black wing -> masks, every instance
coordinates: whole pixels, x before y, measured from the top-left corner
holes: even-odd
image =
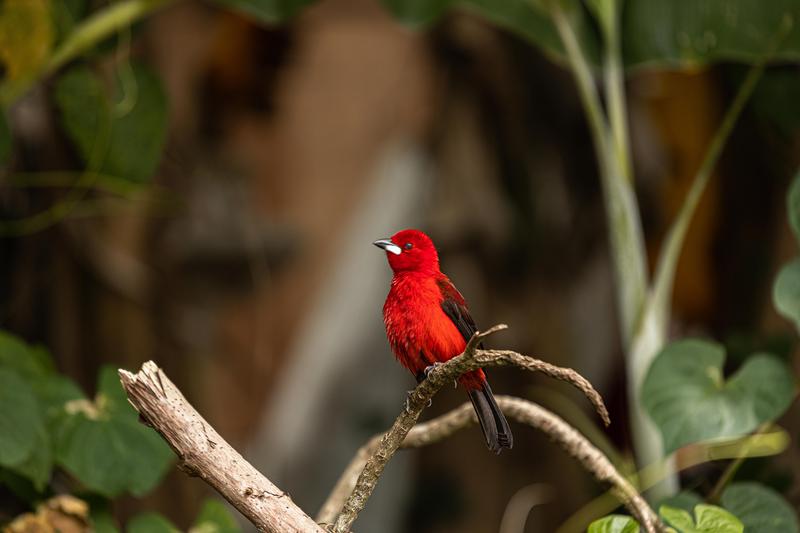
[[[442,293],[443,297],[441,307],[443,311],[453,323],[461,334],[467,343],[477,330],[477,327],[467,308],[464,298],[451,282],[446,279],[442,279],[437,282]]]

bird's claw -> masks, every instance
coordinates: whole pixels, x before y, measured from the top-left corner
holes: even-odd
[[[430,374],[431,371],[437,367],[445,363],[439,362],[438,361],[426,367],[423,371],[426,377]]]

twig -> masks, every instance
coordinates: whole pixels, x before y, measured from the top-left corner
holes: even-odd
[[[561,418],[540,406],[527,400],[508,396],[497,396],[496,401],[506,415],[511,419],[541,430],[576,459],[598,480],[609,484],[619,498],[639,521],[645,531],[652,533],[660,530],[660,523],[657,516],[635,489],[616,469],[607,457],[576,430]],[[466,403],[446,414],[412,428],[401,443],[400,448],[420,448],[440,441],[460,430],[477,423],[471,403]],[[324,524],[333,521],[348,496],[352,493],[369,460],[379,449],[383,436],[379,435],[374,437],[358,451],[339,479],[333,490],[317,515],[317,521]]]
[[[484,338],[495,332],[506,329],[507,325],[499,324],[483,332],[476,332],[467,344],[463,354],[433,368],[426,377],[408,397],[407,408],[399,415],[390,429],[378,439],[377,444],[364,466],[351,492],[345,501],[332,529],[336,533],[347,533],[371,495],[387,463],[401,445],[415,424],[420,414],[428,404],[429,400],[445,385],[464,373],[485,367],[514,365],[527,370],[542,372],[549,376],[569,382],[584,392],[606,424],[610,423],[608,413],[600,395],[594,389],[588,381],[573,370],[560,367],[510,351],[502,350],[481,350],[475,349]]]
[[[177,388],[152,361],[147,361],[136,375],[121,369],[119,375],[130,402],[137,410],[145,422],[152,426],[168,442],[180,459],[179,467],[190,475],[198,476],[215,489],[260,530],[273,533],[324,533],[323,529],[293,503],[289,495],[279,489],[247,462],[209,425],[189,403]]]

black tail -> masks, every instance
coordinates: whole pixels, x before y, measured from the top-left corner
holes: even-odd
[[[513,445],[513,437],[506,419],[501,411],[498,407],[488,383],[484,382],[481,389],[473,389],[468,391],[471,400],[475,410],[488,447],[492,451],[498,454],[505,448],[511,449]]]

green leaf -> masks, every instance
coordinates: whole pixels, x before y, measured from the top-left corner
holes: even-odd
[[[26,379],[45,376],[54,373],[54,365],[47,351],[43,348],[29,345],[17,337],[0,329],[0,368],[7,368],[13,370],[19,375]]]
[[[773,302],[779,314],[787,319],[792,321],[800,333],[800,258],[797,258],[782,267],[773,285]]]
[[[28,457],[18,464],[8,467],[13,471],[30,480],[37,492],[41,493],[43,491],[50,479],[54,461],[52,447],[51,437],[43,423],[38,423],[36,429],[34,444]]]
[[[152,512],[146,512],[136,516],[128,522],[126,529],[126,533],[179,533],[179,530],[168,520],[160,514]]]
[[[634,519],[629,516],[621,515],[610,515],[594,521],[587,528],[587,533],[639,533],[640,529],[639,525]]]
[[[60,374],[51,375],[35,378],[30,384],[36,395],[43,413],[47,421],[51,424],[67,414],[67,407],[70,402],[83,399],[84,395],[80,388],[71,380]]]
[[[281,22],[295,15],[303,8],[313,3],[315,0],[211,0],[215,3],[223,7],[230,8],[254,17],[261,22],[272,24]]]
[[[726,382],[722,375],[722,367],[725,357],[724,349],[716,343],[693,339],[672,342],[656,357],[645,379],[641,392],[643,405],[661,432],[666,454],[670,453],[684,445],[704,440],[740,436],[754,430],[761,424],[779,417],[791,403],[795,392],[794,380],[789,369],[775,357],[765,354],[755,354]]]
[[[43,427],[43,423],[37,402],[33,392],[29,386],[16,374],[7,369],[0,368],[0,466],[16,466],[26,461],[32,454],[36,445],[39,441],[39,434]]]
[[[121,75],[116,81],[114,95],[109,95],[100,79],[84,66],[75,67],[57,81],[55,89],[55,100],[66,132],[75,145],[89,170],[139,183],[147,181],[152,177],[160,160],[165,140],[167,121],[167,103],[165,94],[158,78],[149,69],[135,64],[130,71],[123,69],[119,71]]]
[[[218,500],[212,499],[207,499],[204,503],[198,516],[191,530],[192,533],[238,533],[242,530],[238,525],[235,519],[231,514],[225,504]]]
[[[156,432],[138,422],[137,414],[124,398],[124,393],[118,379],[112,379],[116,372],[110,367],[104,367],[100,372],[97,397],[93,403],[85,399],[73,403],[69,413],[60,419],[56,433],[56,456],[58,463],[71,473],[88,488],[108,497],[114,497],[126,492],[139,496],[146,494],[159,482],[172,462],[173,453]]]
[[[731,484],[722,494],[720,503],[741,520],[747,532],[768,533],[798,533],[799,528],[797,514],[781,495],[772,489],[757,483],[748,482]]]
[[[800,4],[795,0],[771,0],[767,3],[760,0],[626,0],[623,12],[622,31],[625,60],[629,66],[654,65],[695,66],[717,61],[733,61],[751,63],[759,60],[771,48],[783,26],[794,22],[773,59],[777,61],[800,59]]]
[[[557,60],[561,61],[564,55],[563,46],[548,12],[534,0],[459,0],[456,5],[485,18],[491,22],[516,34],[542,49],[544,53]],[[598,37],[593,30],[587,13],[576,3],[565,2],[563,8],[567,12],[587,59],[594,64],[599,64],[600,48]]]
[[[397,20],[406,25],[413,27],[425,26],[440,18],[447,8],[452,4],[454,0],[382,0],[383,5],[388,9]]]
[[[743,533],[744,528],[741,522],[731,513],[719,507],[705,504],[698,504],[693,511],[697,520],[693,520],[691,515],[687,511],[662,505],[658,511],[662,518],[681,533]]]

